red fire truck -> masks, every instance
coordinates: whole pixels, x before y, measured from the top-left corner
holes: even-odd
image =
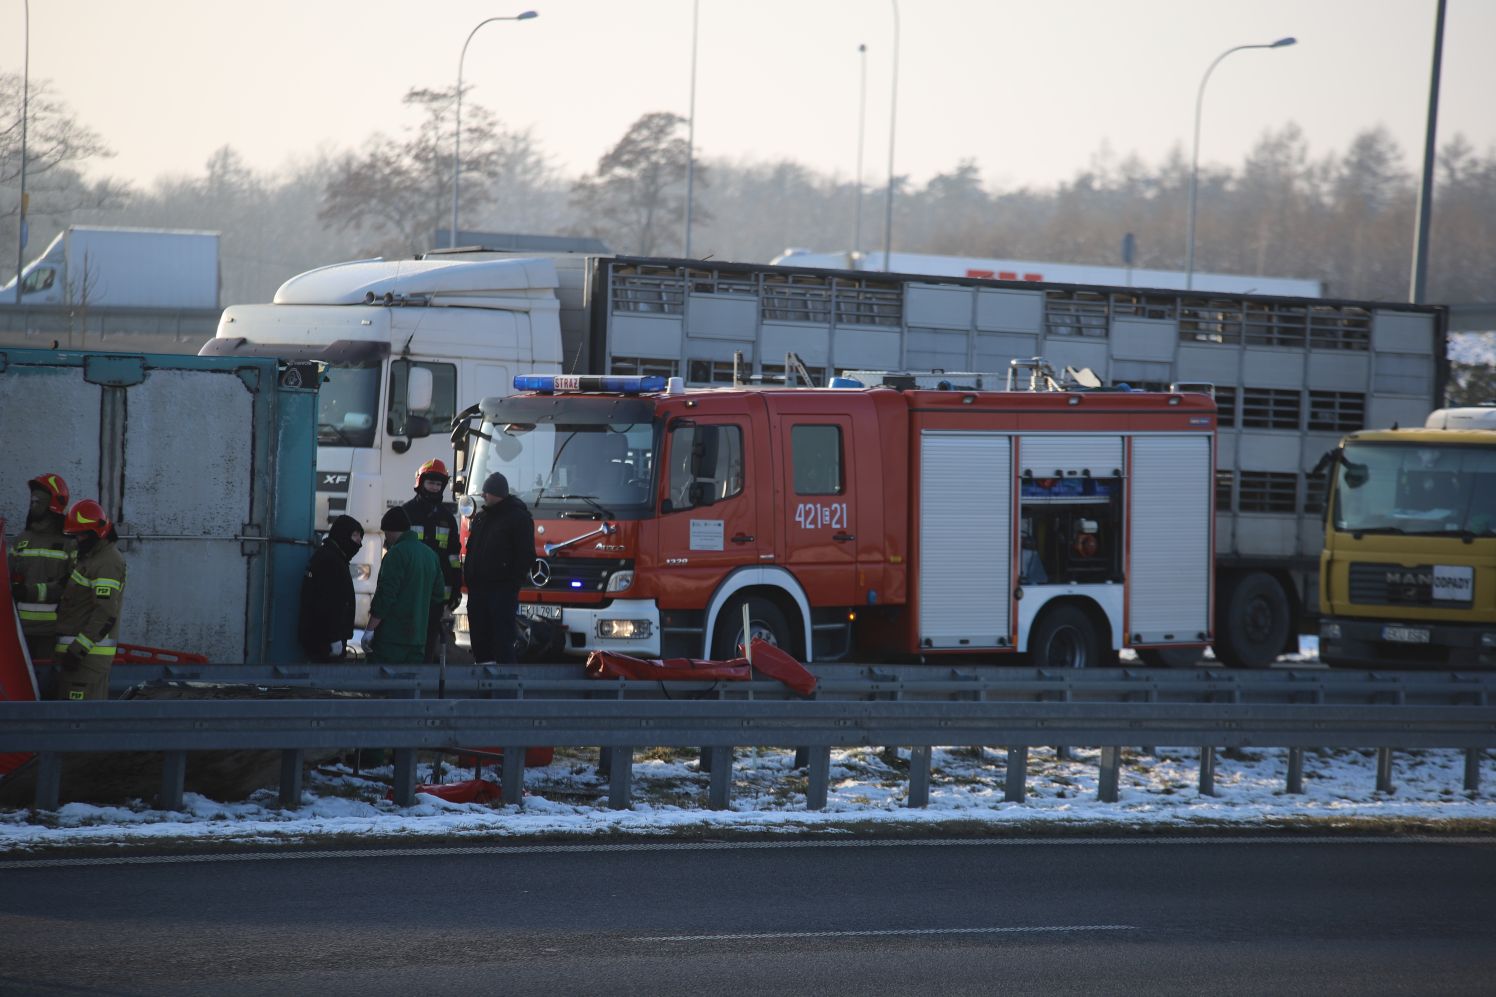
[[[1036,663],[1067,666],[1107,665],[1124,646],[1149,652],[1206,645],[1212,638],[1215,406],[1208,393],[1112,390],[1057,383],[1046,364],[1031,362],[1030,390],[985,390],[948,385],[928,390],[890,378],[895,387],[732,387],[686,390],[677,377],[521,376],[514,395],[486,400],[457,460],[468,492],[498,469],[536,517],[538,562],[522,601],[522,614],[563,626],[567,653],[613,650],[639,656],[734,657],[743,642],[743,605],[753,632],[807,661],[977,654],[992,657],[1026,652]]]

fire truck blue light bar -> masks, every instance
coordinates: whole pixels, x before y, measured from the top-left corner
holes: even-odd
[[[667,384],[665,377],[656,375],[638,376],[608,375],[515,375],[513,384],[516,391],[531,391],[543,393],[552,393],[570,391],[586,391],[635,395],[644,393],[664,391]]]

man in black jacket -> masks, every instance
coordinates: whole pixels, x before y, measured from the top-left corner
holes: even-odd
[[[364,530],[358,520],[342,514],[332,524],[322,544],[312,555],[305,574],[301,591],[298,639],[311,661],[322,663],[342,661],[346,652],[346,642],[352,638],[355,610],[355,597],[349,563],[362,546]]]
[[[484,508],[475,513],[470,523],[464,572],[468,593],[468,616],[474,662],[515,663],[516,623],[519,591],[528,580],[535,561],[533,519],[522,501],[510,494],[507,480],[500,472],[489,474],[483,486]]]
[[[436,662],[437,641],[442,637],[442,612],[455,609],[461,600],[462,573],[459,531],[455,517],[443,500],[443,494],[449,480],[444,463],[437,458],[422,464],[416,476],[415,495],[403,505],[412,529],[436,554],[441,565],[445,591],[445,603],[433,603],[430,610],[424,654],[424,661]]]

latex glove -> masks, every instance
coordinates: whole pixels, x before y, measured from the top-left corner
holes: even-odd
[[[359,642],[361,649],[367,654],[372,647],[374,636],[374,630],[364,630]]]

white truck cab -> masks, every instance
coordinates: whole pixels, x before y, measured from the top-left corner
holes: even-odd
[[[365,620],[376,582],[382,544],[379,524],[385,510],[411,498],[417,470],[427,459],[451,460],[449,436],[453,415],[482,398],[510,393],[515,373],[559,373],[562,356],[556,271],[549,259],[510,258],[489,260],[365,260],[328,266],[293,277],[279,288],[272,304],[230,306],[223,314],[215,339],[201,349],[202,355],[248,355],[321,361],[325,365],[318,417],[316,520],[322,529],[340,514],[354,516],[365,528],[364,546],[352,563],[360,626]]]

